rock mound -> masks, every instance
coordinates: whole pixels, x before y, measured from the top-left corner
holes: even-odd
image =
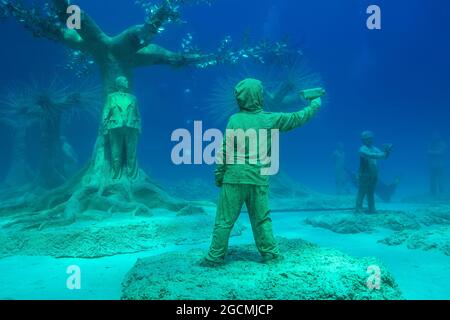
[[[327,249],[299,240],[282,240],[279,244],[286,259],[276,264],[261,264],[254,245],[249,245],[234,247],[230,252],[227,265],[215,268],[208,268],[200,266],[199,262],[206,253],[200,249],[181,253],[170,253],[139,260],[129,272],[123,282],[123,290],[122,299],[131,300],[140,299],[161,300],[172,299],[176,300],[183,299],[205,300],[218,299],[241,299],[245,300],[264,299],[285,299],[289,300],[302,299],[401,299],[401,294],[393,278],[380,263],[373,259],[359,259],[353,258],[333,249]],[[378,265],[381,269],[381,290],[370,290],[367,285],[369,277],[367,270],[370,265]]]
[[[385,228],[396,231],[411,230],[416,230],[421,227],[415,216],[398,211],[381,211],[375,214],[337,213],[319,215],[305,219],[305,223],[313,226],[330,230],[337,233],[348,234],[352,234],[370,232],[378,228]]]
[[[439,227],[413,231],[411,230],[406,230],[401,232],[397,232],[378,242],[391,246],[396,246],[405,244],[409,249],[418,249],[427,251],[434,250],[438,250],[446,255],[450,256],[450,226],[443,226]]]

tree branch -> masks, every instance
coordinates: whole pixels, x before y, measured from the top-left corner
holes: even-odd
[[[151,44],[137,52],[134,58],[134,63],[137,67],[141,66],[154,65],[167,65],[171,66],[178,67],[193,65],[198,65],[213,60],[215,56],[211,54],[188,54],[177,53],[166,49],[155,44]]]
[[[81,13],[81,28],[76,31],[81,38],[86,42],[87,46],[97,45],[106,45],[110,38],[106,35],[90,16],[82,10]],[[67,9],[70,4],[68,0],[53,0],[53,9],[61,25],[65,26],[68,18]]]
[[[89,15],[82,11],[81,16],[81,29],[77,30],[78,33],[84,41],[85,41],[90,45],[98,45],[105,46],[110,41],[110,37],[107,36]]]
[[[60,39],[58,41],[62,43],[68,47],[75,50],[86,51],[87,51],[87,45],[86,43],[76,31],[68,29],[64,29],[63,31],[62,29],[62,35]]]
[[[176,53],[154,44],[150,44],[136,53],[133,60],[135,67],[159,64],[171,65],[177,67],[193,65],[200,68],[204,68],[221,64],[235,64],[246,59],[255,59],[261,63],[265,63],[265,57],[274,58],[279,57],[289,52],[286,44],[277,42],[273,43],[263,42],[254,46],[236,50],[229,48],[225,48],[222,44],[216,53],[207,54],[203,54],[199,52],[192,52]]]
[[[69,0],[54,0],[52,1],[53,5],[53,9],[56,16],[61,24],[65,24],[67,19],[67,9],[69,6],[70,5]]]
[[[157,31],[150,31],[148,25],[144,24],[145,25],[137,25],[130,27],[118,35],[112,38],[111,41],[112,47],[115,53],[123,56],[133,54],[148,45],[148,41],[144,41],[145,38],[148,39],[152,37],[152,35],[157,33]]]
[[[85,50],[85,44],[83,40],[75,31],[65,28],[65,21],[62,25],[59,20],[54,20],[55,16],[45,16],[36,8],[26,8],[20,1],[1,0],[0,4],[0,8],[3,16],[8,17],[13,17],[36,37],[46,38],[56,42],[60,42],[73,49],[80,50]]]
[[[117,36],[113,38],[113,45],[116,51],[123,54],[133,54],[151,44],[151,42],[157,34],[161,31],[164,24],[174,21],[179,20],[178,6],[173,6],[170,1],[164,0],[161,5],[154,5],[149,11],[149,16],[147,20],[144,24],[132,26]]]

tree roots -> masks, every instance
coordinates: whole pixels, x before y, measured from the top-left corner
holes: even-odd
[[[86,170],[61,187],[43,194],[19,201],[11,200],[0,208],[0,215],[9,215],[13,220],[2,227],[8,228],[14,226],[24,229],[42,229],[50,227],[67,226],[79,220],[92,219],[92,212],[98,212],[96,218],[102,219],[117,213],[127,213],[133,215],[151,215],[151,210],[155,208],[163,208],[177,212],[187,206],[188,202],[173,198],[151,181],[144,172],[140,172],[138,179],[131,181],[125,178],[117,181],[110,180],[106,182],[98,183],[99,179],[91,179],[89,170]]]

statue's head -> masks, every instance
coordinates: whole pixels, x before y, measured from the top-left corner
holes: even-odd
[[[118,76],[115,81],[116,89],[119,91],[128,91],[129,87],[129,82],[127,78],[123,76]]]
[[[235,87],[235,96],[238,104],[241,111],[252,112],[258,112],[262,110],[264,102],[264,89],[261,81],[254,79],[249,78],[242,81]]]
[[[368,146],[372,146],[374,138],[374,133],[371,131],[364,131],[361,136],[362,140],[364,144],[364,145]]]

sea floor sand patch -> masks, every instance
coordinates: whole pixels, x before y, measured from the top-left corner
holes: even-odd
[[[26,230],[4,229],[0,235],[0,258],[14,255],[31,256],[49,256],[59,258],[95,258],[140,252],[170,245],[191,245],[209,241],[214,223],[214,216],[212,212],[203,211],[199,212],[188,210],[182,214],[165,210],[156,211],[151,217],[140,217],[124,216],[96,222],[88,221],[78,223],[65,227],[52,228],[41,230]],[[231,236],[237,236],[241,234],[244,226],[238,222]]]

